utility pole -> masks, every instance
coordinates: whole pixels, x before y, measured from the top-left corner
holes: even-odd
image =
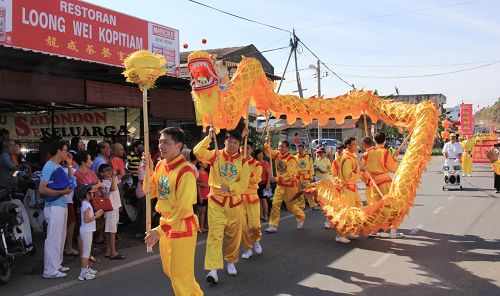
[[[317,95],[319,99],[321,96],[321,78],[320,65],[320,61],[318,58],[316,70],[317,72],[317,78],[318,90]],[[319,120],[318,121],[318,148],[321,144],[322,138],[322,133],[321,126]]]

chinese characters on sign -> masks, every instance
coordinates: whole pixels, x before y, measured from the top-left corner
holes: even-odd
[[[462,136],[473,135],[474,131],[474,122],[473,115],[472,104],[461,104],[460,107],[460,118],[461,130]]]
[[[178,77],[180,60],[179,49],[179,31],[174,29],[123,14],[81,1],[71,0],[47,0],[41,1],[19,0],[0,0],[0,45],[16,47],[79,59],[122,67],[123,60],[131,53],[139,50],[146,49],[163,55],[167,62],[167,70],[169,75]]]

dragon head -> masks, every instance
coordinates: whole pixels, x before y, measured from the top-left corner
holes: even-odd
[[[196,91],[208,89],[218,85],[218,80],[217,73],[214,67],[214,57],[208,53],[203,51],[196,51],[188,55],[188,69],[190,76],[191,80],[191,84],[193,91]]]

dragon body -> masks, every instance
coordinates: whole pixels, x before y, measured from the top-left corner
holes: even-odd
[[[326,179],[314,184],[305,191],[316,193],[325,215],[341,234],[375,231],[399,226],[413,205],[420,179],[430,159],[438,122],[438,113],[434,104],[428,101],[417,104],[411,104],[383,99],[369,91],[355,91],[333,98],[319,98],[315,97],[303,99],[293,95],[282,95],[274,92],[274,84],[268,80],[260,64],[256,59],[243,57],[229,84],[222,86],[219,82],[223,78],[218,76],[214,64],[214,58],[205,52],[199,51],[190,54],[188,58],[188,68],[191,76],[192,94],[196,109],[202,120],[204,126],[214,125],[217,129],[234,129],[242,117],[246,117],[249,104],[255,107],[258,113],[271,113],[275,116],[286,115],[288,123],[293,123],[298,117],[307,123],[317,118],[321,124],[325,124],[333,117],[337,123],[342,123],[347,115],[357,119],[362,114],[369,115],[373,122],[380,120],[390,125],[411,130],[412,134],[407,150],[395,173],[390,192],[374,205],[360,208],[347,206],[340,194],[341,185]]]

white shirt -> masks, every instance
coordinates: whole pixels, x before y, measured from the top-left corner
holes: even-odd
[[[443,153],[447,152],[448,158],[457,158],[459,153],[460,154],[464,152],[463,151],[462,147],[459,142],[455,142],[453,145],[451,142],[446,142],[443,148]]]
[[[96,224],[95,220],[91,222],[87,223],[85,223],[85,211],[90,208],[90,217],[94,217],[94,213],[93,209],[91,205],[87,200],[83,200],[82,202],[81,213],[81,221],[80,232],[84,232],[86,233],[91,232],[95,232],[96,230]]]

